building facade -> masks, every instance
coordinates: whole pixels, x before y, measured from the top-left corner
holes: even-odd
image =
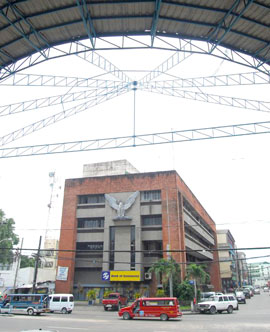
[[[224,230],[217,230],[217,241],[218,243],[219,255],[220,273],[223,291],[230,291],[230,289],[237,288],[239,284],[238,277],[238,264],[236,246],[235,241],[230,231],[228,229]]]
[[[35,270],[33,267],[28,267],[20,268],[21,259],[20,261],[20,255],[14,255],[14,259],[13,263],[4,265],[0,263],[0,294],[8,292],[14,292],[15,289],[17,293],[18,292],[25,292],[24,289],[31,291],[33,286],[33,282]],[[56,267],[57,259],[58,239],[46,239],[44,243],[44,249],[47,250],[42,250],[39,258],[40,260],[40,265],[37,271],[37,280],[36,278],[37,286],[37,292],[42,288],[46,288],[51,293],[55,290]]]
[[[211,277],[212,287],[217,290],[221,289],[218,259],[217,251],[210,251],[217,248],[216,227],[213,221],[193,194],[180,177],[175,171],[171,171],[144,173],[128,173],[120,169],[118,175],[108,175],[98,176],[98,165],[95,163],[96,173],[85,173],[83,178],[66,180],[65,187],[61,230],[59,246],[58,269],[56,284],[56,292],[74,293],[77,298],[83,298],[89,288],[96,288],[101,297],[104,290],[116,289],[128,295],[135,292],[147,295],[153,295],[159,281],[148,271],[152,264],[163,257],[168,258],[172,249],[172,257],[180,264],[182,281],[185,275],[186,262],[205,262]]]
[[[248,263],[247,265],[246,254],[243,252],[238,251],[237,253],[238,263],[238,267],[239,285],[241,287],[249,284]]]
[[[254,263],[249,263],[247,264],[248,272],[248,277],[249,283],[250,285],[259,286],[263,287],[268,285],[270,281],[270,263],[268,262],[252,262]]]

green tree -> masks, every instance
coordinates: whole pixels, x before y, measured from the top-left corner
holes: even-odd
[[[14,233],[15,223],[13,219],[11,218],[6,218],[4,213],[0,208],[0,263],[5,264],[9,264],[12,262],[13,258],[13,252],[12,250],[13,246],[18,244],[19,242],[19,237]]]
[[[166,287],[170,278],[173,280],[174,276],[180,275],[180,269],[179,264],[177,264],[173,258],[169,259],[162,258],[151,266],[149,270],[149,272],[154,272],[156,276],[162,275],[162,282],[163,290],[166,291]],[[174,294],[169,294],[172,295]]]
[[[192,285],[191,286],[187,280],[186,280],[184,281],[178,285],[178,296],[179,300],[185,302],[192,301],[194,297],[194,289]]]
[[[194,290],[197,301],[198,299],[198,288],[200,288],[202,284],[204,284],[210,280],[210,276],[209,275],[205,270],[205,265],[189,264],[186,271],[187,273],[187,279],[191,279],[194,280]]]
[[[21,255],[20,268],[33,267],[35,267],[35,258],[24,255]]]

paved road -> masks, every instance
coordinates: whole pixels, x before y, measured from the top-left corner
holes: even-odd
[[[116,312],[104,312],[102,307],[94,306],[77,306],[71,315],[53,314],[48,314],[37,317],[30,317],[22,315],[10,316],[0,315],[0,332],[18,332],[22,330],[33,329],[48,329],[63,332],[89,331],[94,332],[98,331],[121,332],[132,331],[149,332],[168,332],[179,331],[183,332],[204,331],[216,332],[231,331],[251,332],[258,331],[270,331],[270,297],[268,293],[261,293],[263,294],[254,296],[251,300],[247,300],[247,304],[240,305],[240,310],[230,314],[225,313],[213,315],[206,314],[184,315],[182,320],[170,320],[166,322],[162,322],[157,319],[137,319],[126,321],[119,318]]]

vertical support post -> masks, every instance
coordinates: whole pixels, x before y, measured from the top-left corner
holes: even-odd
[[[42,238],[42,236],[40,236],[39,243],[38,251],[36,256],[35,265],[34,275],[33,282],[32,293],[34,294],[36,290],[36,283],[37,277],[38,267],[40,255],[40,250]]]
[[[133,84],[134,88],[133,86],[134,95],[133,116],[133,146],[136,146],[135,135],[136,137],[136,103],[135,105],[136,99],[137,81],[134,81]]]
[[[19,267],[20,267],[21,255],[23,244],[24,239],[22,237],[21,247],[18,253],[17,257],[17,261],[15,274],[13,287],[13,291],[15,294],[16,284],[17,278]]]
[[[171,249],[170,232],[170,220],[169,211],[168,194],[168,188],[166,191],[166,195],[167,213],[167,221],[168,237],[167,252],[167,256],[168,260],[171,260]],[[169,281],[169,285],[170,297],[173,297],[173,282],[172,275],[170,272]]]

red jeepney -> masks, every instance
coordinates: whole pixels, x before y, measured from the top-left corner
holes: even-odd
[[[140,298],[135,301],[131,306],[125,307],[119,310],[118,315],[124,319],[132,319],[136,317],[140,318],[145,317],[159,317],[162,321],[166,321],[170,318],[175,318],[182,317],[182,313],[180,310],[178,299],[173,297],[160,297],[154,298]]]

